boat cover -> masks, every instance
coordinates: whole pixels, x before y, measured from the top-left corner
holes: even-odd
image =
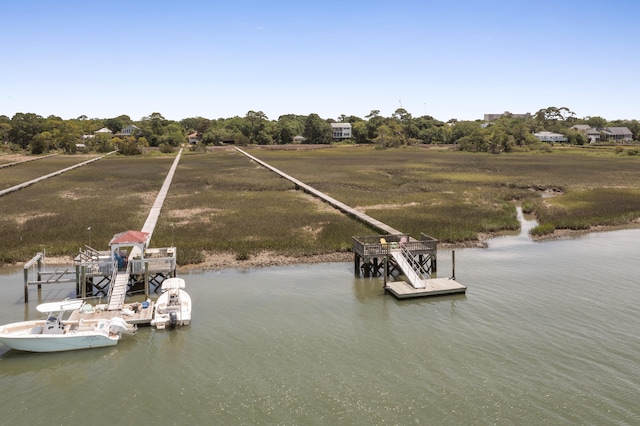
[[[162,291],[166,291],[172,289],[184,289],[186,286],[184,279],[180,278],[170,278],[163,280],[161,288]]]
[[[73,299],[71,300],[67,300],[55,302],[51,302],[43,303],[37,306],[37,310],[42,313],[46,313],[66,311],[71,311],[76,310],[81,308],[85,301],[81,299]]]

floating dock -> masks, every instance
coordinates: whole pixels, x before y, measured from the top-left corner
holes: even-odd
[[[451,278],[432,278],[425,280],[426,286],[423,288],[416,288],[404,281],[397,281],[387,282],[385,289],[399,299],[403,299],[423,297],[441,296],[445,295],[464,294],[466,291],[466,286],[462,285]]]
[[[138,302],[123,305],[121,310],[107,310],[107,306],[103,305],[104,309],[100,309],[100,306],[96,307],[93,311],[87,312],[80,310],[73,311],[67,321],[78,321],[81,319],[105,319],[109,320],[115,317],[120,317],[129,324],[145,326],[150,324],[153,318],[154,302],[150,301],[147,307],[143,308],[143,304]]]

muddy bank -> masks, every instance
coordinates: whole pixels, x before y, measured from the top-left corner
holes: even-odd
[[[250,269],[301,264],[329,263],[338,262],[353,262],[353,252],[339,252],[298,257],[286,256],[271,252],[263,252],[252,256],[247,259],[236,259],[236,255],[232,253],[206,253],[204,261],[196,264],[178,265],[178,271],[216,271],[228,269]],[[533,241],[540,242],[561,239],[568,239],[595,232],[607,232],[626,229],[640,228],[640,223],[634,223],[622,226],[596,226],[583,230],[572,230],[560,229],[551,234],[533,237]],[[487,248],[489,239],[501,236],[498,234],[479,234],[478,239],[456,243],[439,243],[438,247],[447,249],[466,248]],[[73,264],[73,257],[46,257],[45,264],[60,265],[66,265]],[[18,267],[25,263],[17,263]]]

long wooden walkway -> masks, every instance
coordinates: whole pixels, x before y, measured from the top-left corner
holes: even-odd
[[[149,234],[147,244],[150,242],[162,208],[181,157],[182,150],[181,148],[168,173],[160,190],[144,224],[141,231]],[[110,294],[108,302],[108,311],[121,310],[123,307],[129,279],[129,268],[128,270],[119,272],[110,290]],[[141,255],[138,247],[134,247],[128,255],[128,265],[130,265],[133,258]]]
[[[58,155],[58,153],[53,153],[55,154],[50,154],[48,155],[35,157],[26,159],[26,160],[8,163],[2,164],[0,164],[0,169],[5,168],[16,166],[22,164],[28,163],[30,162],[39,160]]]
[[[170,169],[160,190],[144,224],[141,231],[149,234],[149,241],[150,241],[156,225],[164,202],[171,185],[171,183],[178,165],[180,161],[183,150],[180,149]]]
[[[403,233],[347,205],[327,195],[297,179],[285,173],[263,161],[241,149],[236,146],[236,150],[254,161],[295,184],[300,189],[324,201],[339,210],[370,226],[384,234],[391,234],[395,235]]]
[[[34,184],[45,180],[62,174],[71,170],[81,167],[99,160],[118,151],[113,151],[106,154],[83,162],[60,170],[20,184],[0,191],[0,197],[27,187]]]

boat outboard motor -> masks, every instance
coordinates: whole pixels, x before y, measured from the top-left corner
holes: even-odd
[[[169,324],[170,328],[175,328],[177,324],[178,321],[177,314],[176,312],[170,312],[169,315]]]

